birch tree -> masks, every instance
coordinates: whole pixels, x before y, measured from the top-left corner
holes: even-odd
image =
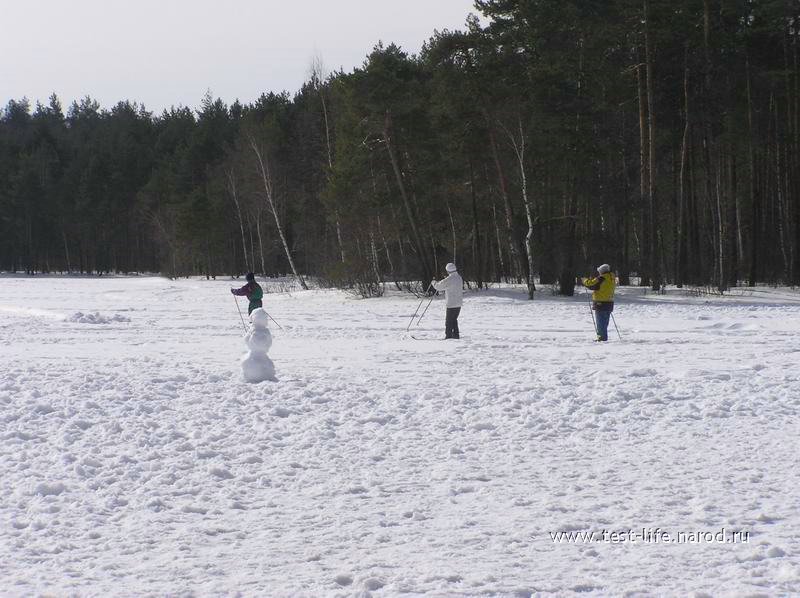
[[[525,164],[525,156],[527,141],[521,115],[517,114],[516,130],[510,130],[500,123],[513,150],[520,178],[521,194],[528,227],[525,239],[525,246],[527,261],[527,281],[528,299],[533,300],[535,291],[534,271],[534,250],[533,243],[535,223],[532,204],[529,197],[528,186]]]
[[[330,182],[334,164],[333,155],[334,155],[331,137],[331,127],[329,117],[328,105],[325,93],[325,82],[328,78],[327,71],[320,55],[315,55],[312,59],[310,70],[310,77],[312,86],[319,96],[322,108],[327,162],[327,181]],[[344,245],[342,238],[341,219],[338,208],[334,208],[334,216],[337,240],[340,254],[340,259],[343,264],[346,260],[346,255]]]
[[[274,217],[276,228],[289,264],[293,274],[305,291],[309,289],[304,279],[299,273],[296,267],[295,262],[288,244],[276,205],[275,196],[275,189],[270,167],[268,160],[254,137],[251,135],[249,138],[249,144],[257,160],[260,178],[263,185],[264,196],[271,211]]]
[[[243,254],[246,270],[250,271],[251,270],[248,256],[242,211],[237,191],[236,179],[233,168],[226,168],[227,188],[236,209],[236,213],[240,231]]]

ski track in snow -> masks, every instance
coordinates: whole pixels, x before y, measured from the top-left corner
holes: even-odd
[[[615,314],[624,341],[595,344],[586,297],[524,299],[524,292],[506,289],[467,293],[460,321],[462,341],[419,342],[404,333],[419,300],[402,294],[360,302],[334,290],[266,294],[265,309],[282,324],[270,351],[280,381],[244,384],[238,362],[247,349],[227,281],[126,278],[88,279],[2,277],[0,283],[0,591],[3,596],[55,595],[430,596],[631,595],[786,595],[800,591],[800,419],[800,293],[762,288],[739,297],[642,296],[640,289],[623,289]],[[550,531],[659,528],[672,532],[748,530],[749,544],[553,543]],[[443,300],[436,300],[416,332],[434,340],[443,334]]]

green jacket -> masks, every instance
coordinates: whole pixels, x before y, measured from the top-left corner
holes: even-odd
[[[254,309],[262,307],[263,289],[257,282],[253,281],[238,289],[232,289],[232,294],[239,296],[246,296],[249,301],[248,314],[250,314]]]

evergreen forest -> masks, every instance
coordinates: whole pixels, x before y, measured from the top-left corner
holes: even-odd
[[[196,110],[180,106],[155,114],[133,100],[122,100],[107,109],[88,96],[65,107],[54,94],[46,104],[11,98],[0,111],[0,270],[31,273],[162,273],[169,276],[228,276],[253,271],[262,276],[292,276],[304,287],[308,278],[368,296],[380,295],[386,284],[418,290],[454,260],[472,288],[502,281],[526,284],[530,298],[543,287],[570,296],[577,277],[608,261],[624,284],[639,284],[657,290],[668,284],[725,290],[741,284],[800,284],[800,66],[798,62],[800,0],[477,0],[461,31],[435,31],[418,54],[410,54],[388,40],[378,42],[352,72],[327,72],[322,59],[310,60],[307,82],[294,93],[267,90],[254,102],[227,104],[209,92]]]

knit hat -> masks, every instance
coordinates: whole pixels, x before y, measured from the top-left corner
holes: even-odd
[[[457,266],[453,263],[447,263],[445,268],[447,272],[453,273],[452,272],[457,272]]]
[[[254,273],[250,272],[249,271],[246,275],[246,280],[249,281],[255,281],[255,277]]]
[[[598,273],[601,274],[607,273],[611,271],[611,268],[609,264],[602,264],[604,265],[600,265],[597,269]]]

